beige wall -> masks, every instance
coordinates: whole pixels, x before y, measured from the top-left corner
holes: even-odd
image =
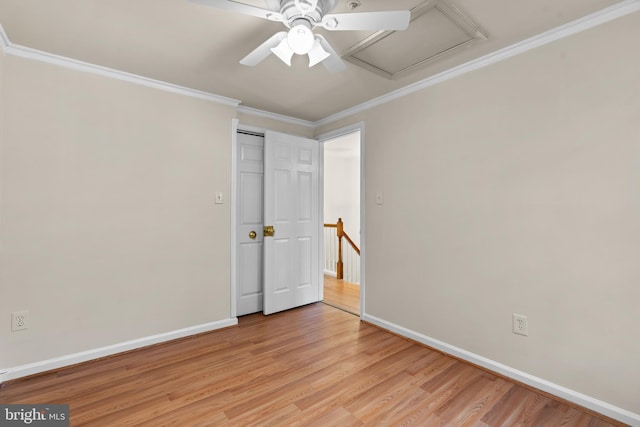
[[[244,125],[250,126],[266,130],[271,130],[299,136],[303,137],[312,138],[314,134],[314,129],[311,127],[290,123],[285,123],[285,122],[261,116],[239,112],[237,115],[240,127]]]
[[[4,68],[5,56],[4,51],[0,48],[0,249],[1,251],[3,238],[2,237],[2,224],[3,220],[2,215],[2,208],[3,204],[2,201],[3,187],[2,183],[3,177],[3,154],[4,128],[4,111],[3,107],[4,103]],[[2,259],[0,256],[0,298],[3,294],[2,287],[2,270],[3,272],[2,263]]]
[[[230,204],[214,205],[215,191],[230,192],[231,124],[235,108],[11,56],[2,57],[2,97],[4,116],[0,165],[2,206],[0,309],[4,319],[0,331],[0,368],[8,368],[143,337],[225,319],[230,317]],[[9,312],[26,309],[30,311],[30,328],[13,334],[8,326]]]
[[[634,412],[640,414],[640,308],[640,190],[640,63],[637,52],[640,35],[640,13],[635,14],[468,74],[317,130],[318,134],[361,120],[366,121],[366,313]],[[511,316],[513,312],[529,316],[529,337],[511,334]],[[375,191],[384,191],[384,206],[375,205]]]

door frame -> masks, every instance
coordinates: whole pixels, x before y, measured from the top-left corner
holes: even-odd
[[[360,266],[360,318],[364,318],[365,310],[365,267],[366,245],[365,198],[365,164],[364,160],[365,150],[365,129],[364,122],[358,122],[351,125],[313,137],[319,142],[319,187],[319,201],[318,205],[320,222],[319,227],[323,227],[324,215],[324,199],[323,195],[324,187],[324,142],[360,130],[360,212],[361,230],[360,243],[361,247]],[[231,186],[229,199],[231,204],[231,226],[230,235],[231,249],[230,305],[230,318],[237,318],[237,279],[236,232],[237,222],[236,218],[237,212],[237,201],[235,197],[238,183],[236,179],[237,167],[237,130],[244,130],[264,135],[268,129],[264,128],[241,124],[237,118],[233,118],[231,125],[232,156],[231,161]],[[319,286],[319,299],[323,300],[323,286]],[[323,271],[321,258],[317,260],[319,267],[319,272]],[[319,238],[319,244],[323,246],[323,240]],[[321,249],[320,254],[325,253]]]
[[[360,319],[363,319],[365,315],[365,293],[366,271],[365,267],[366,251],[366,216],[365,208],[366,204],[365,189],[365,125],[363,121],[319,135],[315,137],[320,143],[321,153],[321,166],[322,168],[321,177],[324,178],[324,143],[339,137],[358,131],[360,132],[360,228]],[[324,189],[321,181],[321,192],[320,196],[321,200],[320,207],[322,215],[324,208],[323,193]]]

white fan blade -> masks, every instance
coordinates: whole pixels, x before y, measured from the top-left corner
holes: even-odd
[[[240,13],[265,19],[280,22],[284,22],[283,16],[278,12],[249,5],[231,0],[190,0],[193,2],[209,6],[215,7],[219,9]]]
[[[333,73],[344,71],[346,69],[346,65],[324,37],[320,34],[316,34],[315,37],[320,43],[323,49],[331,55],[322,61],[323,66],[329,71]]]
[[[275,47],[285,38],[286,40],[287,32],[283,31],[275,34],[250,53],[244,58],[240,62],[241,64],[249,66],[255,66],[261,62],[272,53],[271,49]]]
[[[265,4],[266,3],[268,8],[274,11],[280,11],[281,6],[280,4],[280,0],[265,0]]]
[[[400,10],[396,11],[367,12],[355,13],[328,14],[323,17],[322,21],[319,25],[328,30],[333,30],[337,31],[344,30],[404,30],[408,27],[410,20],[410,11],[406,10]]]

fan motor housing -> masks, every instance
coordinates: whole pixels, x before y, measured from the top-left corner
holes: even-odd
[[[303,16],[296,6],[295,4],[295,0],[282,0],[280,12],[283,16],[285,18],[287,27],[291,28],[294,21],[302,19],[309,21],[312,26],[313,26],[322,21],[322,17],[329,12],[335,7],[337,0],[318,0],[315,10],[307,13]]]

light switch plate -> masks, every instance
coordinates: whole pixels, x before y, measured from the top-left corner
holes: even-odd
[[[215,203],[218,204],[223,204],[224,202],[223,193],[221,192],[216,192],[215,195]]]

